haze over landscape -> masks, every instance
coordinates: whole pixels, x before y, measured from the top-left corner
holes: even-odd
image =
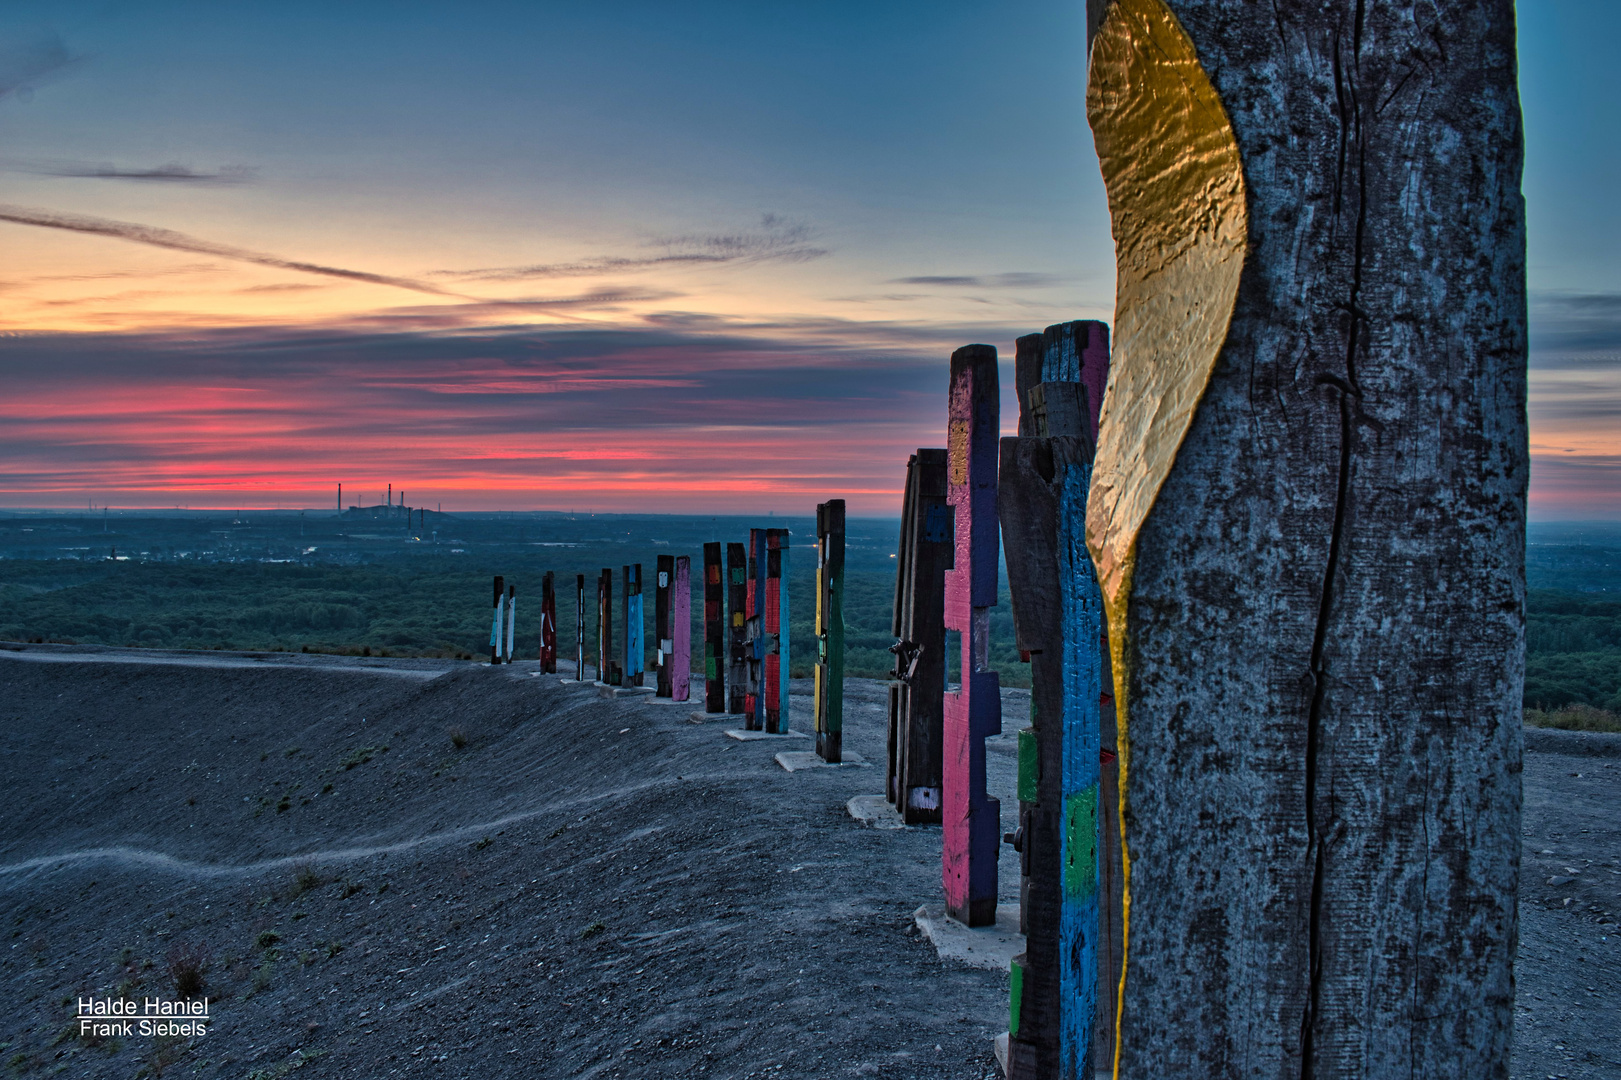
[[[1114,270],[1107,211],[1083,106],[1083,4],[1035,1],[986,11],[981,5],[594,5],[587,9],[485,4],[452,21],[437,6],[22,3],[0,19],[0,503],[18,508],[335,506],[335,483],[373,502],[390,481],[409,488],[413,504],[456,508],[806,514],[817,500],[844,496],[855,514],[895,515],[907,452],[942,441],[947,353],[970,340],[994,343],[1009,360],[1014,337],[1069,318],[1112,318]],[[1597,0],[1535,0],[1519,5],[1532,299],[1532,515],[1543,520],[1621,518],[1621,277],[1614,258],[1621,218],[1609,192],[1618,154],[1617,75],[1604,52],[1621,14]]]

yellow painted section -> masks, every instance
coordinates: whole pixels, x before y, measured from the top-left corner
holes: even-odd
[[[1116,1021],[1115,1075],[1119,1074],[1121,1021],[1129,957],[1130,855],[1125,826],[1130,756],[1128,695],[1131,650],[1126,621],[1138,534],[1172,467],[1228,332],[1244,262],[1248,222],[1242,165],[1231,123],[1182,25],[1162,0],[1116,0],[1091,46],[1088,111],[1107,192],[1117,253],[1117,300],[1110,377],[1104,398],[1087,520],[1087,542],[1098,571],[1108,619],[1119,736],[1118,757],[1124,891],[1124,949]]]

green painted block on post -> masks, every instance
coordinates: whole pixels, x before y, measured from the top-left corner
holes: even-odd
[[[1097,875],[1096,841],[1097,835],[1098,786],[1095,781],[1092,785],[1066,799],[1064,805],[1064,845],[1063,888],[1067,896],[1080,898],[1092,895],[1096,891]]]
[[[1024,728],[1018,732],[1018,800],[1033,803],[1038,800],[1038,787],[1041,771],[1036,733],[1033,728]]]

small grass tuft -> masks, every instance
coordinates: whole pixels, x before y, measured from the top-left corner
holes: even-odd
[[[267,949],[271,948],[281,941],[281,937],[275,930],[266,930],[258,934],[255,940],[256,947],[263,949]]]
[[[455,748],[458,750],[465,749],[470,740],[464,731],[460,727],[455,727],[448,730],[448,735]]]
[[[177,998],[188,999],[202,996],[205,986],[205,978],[210,966],[210,955],[204,947],[197,943],[177,944],[167,955],[167,970],[174,985]]]
[[[604,923],[598,921],[591,924],[584,929],[581,934],[581,939],[589,939],[603,933],[607,929]]]
[[[376,747],[364,747],[353,751],[341,761],[341,767],[345,770],[351,770],[371,760],[378,751]]]

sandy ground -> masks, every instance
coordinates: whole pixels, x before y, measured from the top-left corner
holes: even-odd
[[[872,830],[849,819],[846,800],[881,790],[882,765],[784,773],[771,758],[783,745],[725,738],[726,721],[691,723],[692,707],[599,698],[591,688],[513,667],[274,654],[163,655],[132,651],[0,646],[0,715],[8,734],[0,833],[0,914],[11,938],[0,954],[3,1058],[17,1075],[238,1077],[427,1075],[451,1077],[994,1077],[990,1038],[1006,1027],[1007,975],[941,962],[911,922],[916,906],[939,903],[938,829]],[[1526,832],[1516,1076],[1621,1077],[1621,940],[1613,917],[1621,900],[1621,762],[1615,741],[1534,736],[1526,767]],[[79,996],[174,996],[170,960],[203,954],[213,1020],[204,1039],[82,1038],[72,1016]],[[873,762],[883,761],[883,684],[851,680],[846,745]],[[1028,696],[1006,692],[1004,735],[990,741],[990,783],[1012,828],[1015,738]],[[1004,848],[1002,896],[1017,898],[1016,855]],[[797,700],[796,728],[808,727],[809,699]]]

